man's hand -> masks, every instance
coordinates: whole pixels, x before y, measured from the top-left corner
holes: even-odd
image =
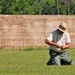
[[[53,41],[51,41],[47,39],[45,41],[46,44],[56,46],[57,48],[61,48],[61,46]]]
[[[68,43],[64,46],[63,44],[61,47],[61,49],[66,49],[70,47],[70,43]]]
[[[65,45],[64,47],[62,44],[61,49],[65,49]]]
[[[58,48],[61,48],[61,46],[56,43],[55,42],[55,46]]]

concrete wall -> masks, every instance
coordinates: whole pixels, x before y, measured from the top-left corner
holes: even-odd
[[[60,23],[61,22],[63,21],[67,23],[68,24],[69,32],[71,37],[71,41],[72,41],[71,47],[75,47],[75,18],[74,14],[73,16],[61,16],[57,15],[57,16],[52,15],[54,16],[48,15],[0,15],[0,47],[9,48],[18,48],[33,47],[44,46],[48,47],[47,46],[44,42],[47,37],[49,36],[50,32],[57,28]]]

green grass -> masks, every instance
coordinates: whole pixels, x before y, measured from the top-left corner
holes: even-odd
[[[17,50],[16,49],[14,50],[9,50],[1,49],[0,52],[0,75],[75,75],[75,71],[74,73],[75,69],[75,66],[47,66],[46,63],[48,60],[49,59],[48,50],[47,48],[43,48],[39,47],[41,48],[29,48],[23,49],[19,50],[21,49]],[[69,49],[68,52],[71,56],[73,59],[74,61],[75,59],[75,49]]]

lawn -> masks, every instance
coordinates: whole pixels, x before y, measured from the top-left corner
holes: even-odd
[[[34,48],[30,48],[26,49],[22,49],[20,51],[20,49],[18,50],[14,49],[16,50],[12,49],[14,50],[0,49],[0,75],[75,75],[75,71],[74,73],[75,69],[75,68],[74,64],[73,66],[47,66],[46,63],[47,62],[49,58],[48,49],[46,48],[38,48],[32,49]],[[68,52],[70,54],[74,61],[75,61],[75,50],[73,49],[69,49]]]

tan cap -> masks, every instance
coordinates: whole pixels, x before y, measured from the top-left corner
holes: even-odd
[[[58,29],[63,32],[64,32],[68,31],[68,28],[66,23],[62,22],[61,22]]]

